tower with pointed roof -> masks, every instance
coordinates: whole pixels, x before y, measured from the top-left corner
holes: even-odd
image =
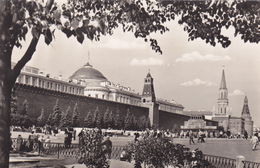
[[[213,117],[212,119],[216,121],[218,121],[218,125],[222,127],[224,127],[223,128],[225,132],[229,130],[230,130],[230,114],[229,116],[227,112],[229,102],[228,99],[228,91],[226,83],[224,68],[223,67],[221,81],[219,91],[219,97],[217,103],[217,111]]]
[[[156,102],[155,92],[154,90],[153,79],[149,71],[145,78],[144,79],[144,84],[141,101],[142,106],[149,108],[149,116],[151,123],[151,125],[159,125],[159,106]]]
[[[220,86],[219,91],[218,106],[218,110],[217,114],[220,115],[227,115],[228,103],[229,105],[228,96],[228,91],[226,83],[225,74],[224,70],[223,68],[222,73],[221,83]]]
[[[149,71],[145,79],[144,80],[144,85],[142,95],[142,102],[144,103],[149,102],[147,103],[151,102],[155,102],[156,101],[155,96],[154,88],[153,83],[153,79],[150,73]]]
[[[253,132],[253,125],[252,116],[251,118],[248,104],[248,100],[247,96],[245,96],[244,101],[243,110],[242,108],[241,118],[245,118],[244,119],[245,124],[244,122],[245,131],[247,131],[248,135],[251,136],[252,136]]]

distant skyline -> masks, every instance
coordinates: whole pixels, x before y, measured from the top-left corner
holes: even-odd
[[[187,33],[183,31],[183,26],[179,25],[175,22],[167,23],[171,31],[164,34],[153,34],[150,36],[156,38],[163,52],[162,56],[156,53],[151,48],[143,39],[136,39],[132,33],[124,33],[120,28],[114,31],[114,35],[110,36],[102,36],[100,41],[91,41],[87,39],[82,44],[78,43],[75,37],[67,39],[66,35],[56,29],[55,34],[55,40],[48,46],[44,43],[44,39],[41,38],[32,59],[27,65],[37,67],[53,76],[61,75],[66,78],[73,74],[76,70],[82,67],[89,61],[92,66],[103,74],[109,81],[130,87],[141,94],[143,89],[144,79],[149,70],[154,80],[154,84],[156,97],[175,101],[181,104],[185,107],[184,111],[191,110],[201,110],[210,111],[217,110],[217,102],[223,66],[224,66],[227,86],[229,94],[229,108],[232,115],[240,117],[244,102],[245,94],[248,97],[249,109],[255,125],[260,126],[260,105],[259,101],[260,97],[260,54],[260,49],[259,44],[249,43],[245,43],[238,37],[233,37],[233,29],[223,30],[226,34],[230,36],[232,42],[230,46],[224,50],[219,43],[214,47],[199,39],[188,42],[188,37]],[[27,40],[22,49],[15,49],[13,53],[14,57],[12,61],[17,62],[20,57],[25,51],[30,41],[30,35],[28,35]],[[88,59],[88,52],[90,56]]]

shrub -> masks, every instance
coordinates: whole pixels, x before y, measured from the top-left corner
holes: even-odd
[[[134,142],[129,143],[126,147],[126,151],[130,157],[128,159],[130,162],[133,158],[135,161],[135,168],[141,168],[141,164],[143,163],[149,167],[160,168],[164,168],[165,166],[186,167],[212,168],[213,167],[210,163],[203,159],[203,153],[197,149],[193,151],[183,145],[179,144],[173,144],[168,138],[162,137],[164,138],[158,138],[148,137],[141,140],[136,143]]]
[[[80,139],[81,142],[80,143],[81,145],[79,147],[78,158],[79,158],[78,162],[82,164],[84,163],[87,166],[85,167],[94,168],[108,168],[109,166],[109,164],[106,158],[106,156],[102,146],[103,136],[101,130],[96,128],[97,129],[86,130],[83,132],[82,133]]]

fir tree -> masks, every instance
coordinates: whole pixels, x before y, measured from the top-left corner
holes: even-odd
[[[99,129],[100,125],[100,113],[98,107],[98,105],[94,113],[93,120],[93,127],[98,127]]]
[[[122,119],[121,118],[119,109],[118,108],[114,117],[114,123],[115,129],[122,129]]]
[[[131,120],[130,129],[133,130],[137,130],[138,129],[136,117],[132,114],[131,116]]]
[[[86,116],[84,120],[84,123],[85,127],[90,128],[94,127],[93,126],[93,120],[92,116],[91,111],[89,111]]]
[[[108,129],[107,128],[109,127],[110,123],[109,113],[109,109],[107,108],[106,112],[104,114],[103,120],[103,124],[104,128]]]
[[[126,130],[130,130],[131,128],[132,122],[130,113],[129,109],[127,109],[127,113],[125,118],[124,121],[124,127]]]
[[[53,110],[53,113],[51,119],[51,125],[55,125],[57,128],[60,124],[62,114],[60,106],[59,108],[58,100],[57,98],[56,104]]]
[[[71,110],[70,105],[67,110],[64,112],[62,114],[60,125],[60,127],[67,127],[71,126],[71,115],[70,117]]]
[[[23,126],[27,128],[33,125],[33,123],[34,125],[33,120],[30,119],[28,114],[29,110],[28,109],[28,104],[26,99],[23,103],[21,112],[19,112],[21,113],[16,116],[21,119],[19,119],[20,121],[18,123],[19,126]]]
[[[110,111],[109,116],[109,127],[115,129],[115,123],[114,118],[113,111]]]
[[[20,114],[23,115],[28,115],[28,104],[26,99],[23,103],[22,108],[22,110]]]
[[[146,119],[146,128],[151,129],[151,122],[149,116],[147,116]]]
[[[73,112],[72,121],[72,126],[75,127],[79,127],[80,125],[79,119],[79,115],[78,106],[76,102]]]
[[[37,125],[40,126],[44,126],[45,124],[46,116],[43,108],[41,111],[41,114],[40,115],[37,119]]]

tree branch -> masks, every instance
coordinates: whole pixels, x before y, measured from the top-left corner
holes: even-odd
[[[14,67],[12,71],[11,83],[13,86],[17,78],[20,74],[21,70],[26,64],[27,63],[31,60],[32,56],[36,50],[36,46],[37,46],[39,40],[40,34],[37,36],[33,36],[33,37],[29,46],[27,50],[23,56]]]

